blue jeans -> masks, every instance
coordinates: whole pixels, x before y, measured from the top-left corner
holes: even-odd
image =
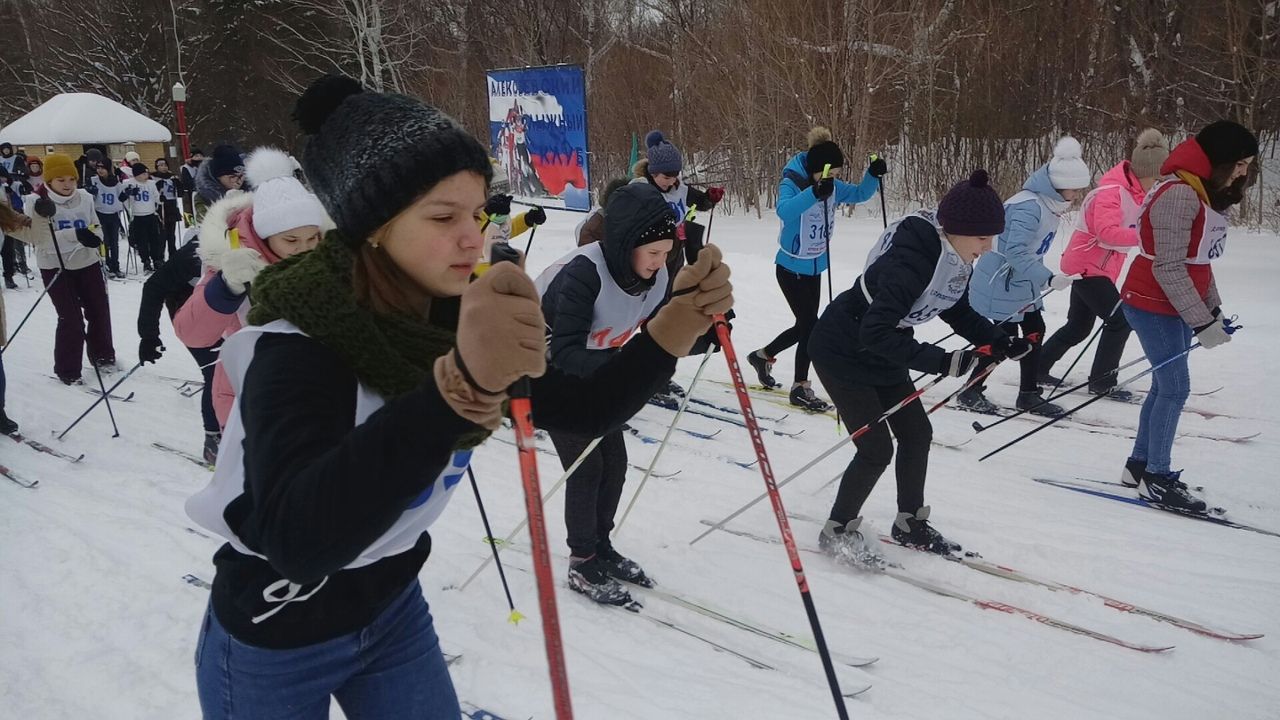
[[[416,580],[385,610],[361,631],[302,648],[279,650],[247,645],[230,636],[218,621],[210,605],[206,612],[195,655],[199,699],[205,720],[328,720],[330,696],[334,696],[350,720],[458,720],[460,708],[420,585]]]
[[[1183,355],[1153,373],[1150,392],[1142,406],[1136,440],[1130,459],[1145,462],[1149,472],[1156,474],[1168,474],[1171,470],[1171,454],[1181,413],[1190,392],[1189,371],[1187,357]],[[1153,366],[1186,351],[1191,345],[1194,331],[1177,315],[1164,315],[1141,310],[1125,304],[1123,308],[1129,324],[1136,334],[1146,356]]]

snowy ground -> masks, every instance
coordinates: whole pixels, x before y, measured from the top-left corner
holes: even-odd
[[[1144,654],[928,593],[887,578],[854,574],[813,553],[801,553],[830,645],[841,652],[881,658],[865,670],[842,670],[842,681],[875,686],[847,704],[854,718],[1275,718],[1280,711],[1280,540],[1039,485],[1030,476],[1118,478],[1138,409],[1107,402],[1091,405],[1085,416],[1116,424],[1111,435],[1052,428],[979,465],[977,457],[1032,426],[1015,420],[957,450],[934,448],[928,493],[938,528],[991,560],[1226,629],[1268,633],[1265,639],[1234,645],[1108,608],[1099,600],[1010,582],[920,555],[894,555],[917,574],[979,596],[1033,609],[1139,643],[1178,646],[1164,655]],[[45,301],[6,357],[9,413],[29,436],[87,456],[75,466],[3,439],[0,462],[41,484],[31,491],[0,479],[0,718],[197,718],[192,655],[207,592],[181,580],[187,573],[210,579],[214,542],[189,532],[181,503],[209,477],[200,467],[150,447],[153,441],[199,451],[198,398],[184,398],[164,376],[197,378],[193,361],[170,334],[166,358],[127,381],[136,399],[113,405],[122,435],[115,440],[101,407],[61,443],[51,439],[93,400],[50,379],[55,313]],[[779,668],[769,671],[624,611],[600,608],[561,588],[559,598],[575,707],[579,718],[834,718],[819,659],[656,601],[645,614],[666,618]],[[752,459],[746,431],[704,418],[688,417],[689,429],[723,432],[710,441],[677,434],[659,469],[680,475],[651,481],[616,543],[667,587],[799,636],[809,633],[783,548],[720,532],[691,547],[704,519],[720,518],[764,490],[759,474],[716,458]],[[1248,326],[1230,346],[1191,354],[1194,389],[1223,391],[1190,401],[1193,407],[1234,417],[1185,416],[1182,428],[1206,434],[1262,433],[1244,445],[1187,438],[1175,447],[1175,462],[1236,520],[1279,530],[1280,393],[1262,372],[1264,355],[1280,346],[1280,322],[1272,310],[1280,253],[1276,237],[1233,233],[1229,256],[1215,264],[1226,308]],[[518,606],[530,619],[511,626],[496,572],[490,569],[464,592],[456,588],[488,554],[474,501],[463,489],[433,531],[435,552],[420,576],[446,651],[464,656],[452,671],[460,696],[511,719],[553,717],[529,557],[515,548],[503,554]],[[739,301],[734,343],[744,355],[790,324],[771,264],[777,221],[725,216],[712,229],[732,266]],[[513,448],[490,440],[474,462],[496,535],[505,535],[525,514]],[[835,489],[820,490],[853,454],[847,447],[783,490],[800,545],[811,548]],[[840,438],[831,419],[793,414],[772,427],[805,433],[796,439],[765,436],[776,473],[783,478]],[[881,225],[878,216],[839,220],[834,251],[836,288],[849,287]],[[119,359],[126,369],[136,360],[135,316],[141,283],[110,286]],[[536,238],[529,266],[536,271],[570,249],[574,214],[554,213]],[[879,531],[887,531],[895,509],[893,479],[887,476],[870,499],[866,514]],[[946,409],[933,416],[939,439],[970,437],[972,416]],[[774,517],[763,503],[733,522],[735,528],[776,536]],[[557,576],[564,573],[562,502],[547,503]],[[39,294],[26,288],[5,294],[11,330]],[[1001,367],[992,385],[992,398],[1012,403],[1016,370]],[[636,426],[658,437],[673,414],[650,406]],[[734,396],[708,381],[695,395],[730,406]],[[1048,301],[1050,331],[1065,319],[1066,297]],[[540,457],[544,489],[560,475],[555,457]],[[633,443],[632,462],[647,464],[655,447]],[[716,357],[706,377],[728,380],[724,361]],[[791,379],[791,352],[775,368],[778,379]],[[677,377],[687,384],[698,361],[685,360]],[[788,411],[760,402],[765,416]],[[951,380],[926,400],[955,389]],[[925,337],[946,334],[936,322]]]

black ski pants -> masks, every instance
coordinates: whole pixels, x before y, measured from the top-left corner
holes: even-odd
[[[628,465],[628,461],[623,431],[619,429],[604,436],[599,444],[567,480],[565,495],[565,520],[567,532],[567,543],[574,557],[588,558],[598,551],[609,547],[609,537],[614,525],[614,517],[620,501]],[[550,434],[563,468],[568,469],[591,442],[592,438],[554,432]]]
[[[808,348],[810,337],[818,318],[822,280],[820,275],[800,275],[777,265],[776,270],[777,281],[796,321],[794,325],[781,333],[763,349],[764,356],[771,358],[798,343],[796,352],[794,382],[803,382],[809,380],[810,359]]]
[[[843,524],[861,515],[863,505],[894,456],[893,436],[898,440],[896,463],[898,512],[915,513],[924,503],[924,490],[933,428],[918,397],[883,422],[877,424],[854,441],[857,451],[844,472],[829,518]],[[917,389],[909,380],[882,386],[859,384],[847,371],[818,362],[816,368],[818,376],[847,427],[852,431],[875,419]]]
[[[1084,277],[1072,283],[1067,323],[1045,342],[1041,362],[1041,372],[1047,374],[1069,349],[1086,340],[1093,329],[1095,319],[1103,318],[1103,324],[1089,377],[1090,389],[1102,391],[1112,387],[1118,382],[1115,374],[1131,331],[1120,305],[1119,291],[1108,277]]]

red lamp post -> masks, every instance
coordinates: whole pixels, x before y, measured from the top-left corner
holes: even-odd
[[[182,163],[190,158],[190,148],[185,115],[185,110],[186,92],[185,87],[180,81],[172,87],[172,95],[176,108],[176,114],[178,126],[178,132],[182,154]]]

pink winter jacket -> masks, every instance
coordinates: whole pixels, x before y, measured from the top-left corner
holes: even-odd
[[[252,193],[242,193],[222,200],[211,207],[202,220],[199,237],[200,245],[198,252],[203,262],[203,275],[190,298],[173,318],[173,327],[178,338],[188,347],[207,348],[232,335],[241,328],[249,307],[247,294],[238,295],[230,291],[220,274],[221,260],[232,250],[228,230],[234,227],[238,232],[240,247],[255,250],[271,265],[280,259],[271,252],[265,241],[254,234],[252,223]],[[220,363],[215,369],[213,388],[213,404],[220,427],[225,427],[235,396],[223,367]]]
[[[1098,187],[1086,201],[1081,211],[1081,217],[1060,260],[1060,269],[1064,274],[1091,277],[1104,276],[1116,283],[1123,269],[1128,251],[1138,245],[1139,239],[1136,225],[1140,208],[1146,194],[1130,166],[1130,160],[1125,160],[1105,173],[1098,182]]]

